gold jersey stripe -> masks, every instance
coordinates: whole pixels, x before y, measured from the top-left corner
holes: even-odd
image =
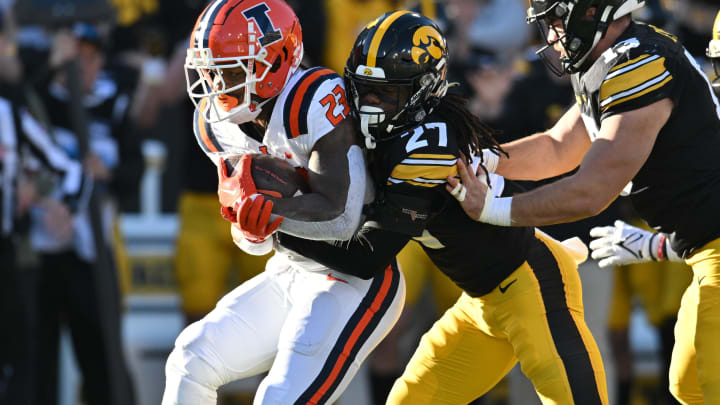
[[[645,54],[633,59],[617,65],[610,69],[609,73],[611,73],[624,67],[633,64],[649,57],[651,55],[647,54]]]
[[[415,186],[425,187],[429,188],[438,186],[438,184],[432,183],[427,183],[419,182],[411,180],[404,180],[404,182]],[[387,185],[391,185],[398,184],[389,181],[385,184]]]
[[[637,93],[634,93],[626,97],[621,98],[601,108],[602,112],[609,108],[613,106],[621,103],[641,96],[664,86],[668,81],[672,80],[672,76],[668,75],[664,80],[644,90]]]
[[[367,59],[367,66],[372,67],[376,67],[376,62],[377,54],[381,42],[385,33],[391,24],[402,15],[410,13],[410,11],[403,10],[405,11],[397,11],[387,17],[380,25],[376,30],[373,36],[370,46]]]
[[[457,156],[450,154],[425,154],[415,153],[417,154],[412,154],[406,157],[406,159],[448,159],[452,160],[457,159]]]
[[[603,82],[600,89],[600,100],[601,102],[609,97],[636,87],[647,81],[659,76],[666,71],[664,64],[666,58],[662,57],[642,65],[634,69],[625,72]]]
[[[457,166],[446,166],[424,165],[404,165],[400,164],[395,167],[391,173],[391,177],[402,180],[408,180],[420,178],[439,180],[442,180],[449,176],[455,176],[457,173]]]

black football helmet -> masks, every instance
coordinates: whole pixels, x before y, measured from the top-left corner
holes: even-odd
[[[537,51],[545,63],[555,74],[574,73],[579,71],[598,42],[605,34],[609,25],[614,21],[644,6],[645,0],[530,0],[527,19],[527,23],[536,23],[544,40],[547,44]],[[560,58],[560,67],[544,55],[544,51],[553,46],[557,41],[564,47],[566,55]],[[552,23],[560,20],[565,34],[553,41],[548,40],[548,32],[552,27]],[[596,9],[593,16],[587,17],[587,11],[592,8]]]
[[[716,76],[712,84],[716,89],[720,88],[720,10],[715,18],[713,27],[712,38],[710,42],[706,51],[706,55],[711,60]]]
[[[366,26],[356,40],[345,68],[346,87],[350,95],[352,111],[359,119],[367,147],[371,149],[376,146],[376,142],[391,139],[421,123],[445,95],[448,87],[446,76],[448,60],[448,53],[446,39],[434,22],[420,14],[409,11],[397,11],[384,14]],[[394,110],[386,111],[374,106],[360,105],[363,89],[374,88],[382,85],[383,91],[393,93],[396,106]]]

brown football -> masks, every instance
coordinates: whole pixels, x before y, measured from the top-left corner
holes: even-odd
[[[269,196],[279,198],[287,198],[295,196],[301,193],[306,193],[310,191],[309,186],[305,177],[300,171],[289,164],[286,160],[269,155],[259,154],[252,155],[251,174],[256,187],[259,193]],[[233,159],[231,158],[226,161],[232,166],[236,166],[239,159]]]

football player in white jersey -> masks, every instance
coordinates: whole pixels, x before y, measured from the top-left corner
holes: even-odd
[[[304,257],[301,252],[283,248],[272,234],[277,231],[312,240],[349,240],[357,230],[366,193],[366,167],[349,115],[342,78],[326,68],[300,69],[303,52],[301,28],[293,10],[281,0],[214,0],[199,17],[191,36],[186,65],[189,95],[196,105],[195,132],[200,146],[219,167],[219,195],[224,216],[232,222],[232,236],[238,246],[249,253],[262,254],[276,250],[263,273],[246,282],[221,299],[214,310],[203,319],[187,327],[178,338],[166,364],[166,385],[162,404],[216,404],[216,388],[231,381],[267,372],[256,394],[255,404],[332,403],[342,392],[368,354],[390,330],[400,314],[404,300],[404,281],[395,264],[379,272],[328,268]],[[248,174],[249,154],[265,153],[284,159],[295,167],[306,169],[310,192],[290,198],[268,200],[255,196],[253,180]],[[226,162],[241,155],[236,174],[229,170]]]

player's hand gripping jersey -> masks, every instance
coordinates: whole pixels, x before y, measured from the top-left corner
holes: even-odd
[[[347,252],[341,246],[333,255],[331,247],[315,244],[285,235],[279,235],[283,243],[312,254],[313,258],[332,267],[356,273],[384,267],[411,238],[419,242],[435,264],[459,286],[473,296],[481,296],[491,291],[526,260],[531,244],[535,239],[533,228],[507,227],[496,226],[471,220],[444,187],[446,176],[457,174],[456,161],[460,156],[453,128],[440,120],[433,113],[423,124],[391,141],[380,143],[376,150],[369,152],[369,163],[376,186],[376,201],[365,208],[367,220],[359,235],[347,248],[354,253],[358,252],[355,260],[346,260]],[[501,193],[505,183],[504,178],[492,175],[490,184],[495,194]],[[364,249],[356,248],[360,244]]]
[[[655,229],[669,234],[673,249],[685,258],[695,249],[720,236],[720,193],[715,192],[720,186],[720,159],[716,158],[720,146],[720,107],[709,82],[692,57],[673,36],[652,26],[632,22],[615,45],[603,53],[586,72],[572,74],[572,82],[585,126],[592,140],[596,139],[602,120],[612,115],[641,108],[668,97],[674,104],[672,115],[658,135],[653,149],[646,162],[623,192],[629,195],[638,213]],[[698,177],[699,172],[707,174]]]

